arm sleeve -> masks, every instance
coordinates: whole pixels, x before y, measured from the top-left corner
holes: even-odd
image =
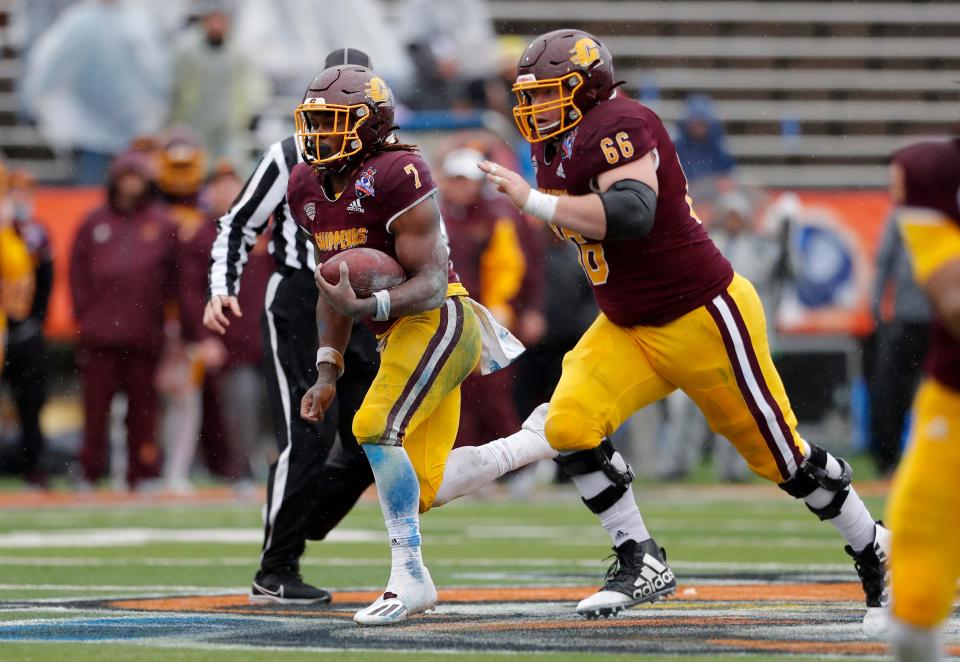
[[[90,234],[89,227],[90,219],[86,220],[80,227],[74,239],[69,262],[69,281],[74,317],[78,322],[81,318],[83,310],[87,307],[89,296],[89,283],[90,277],[89,268]]]
[[[208,295],[238,295],[243,267],[259,235],[266,229],[271,213],[283,200],[286,194],[289,173],[283,152],[282,143],[278,142],[266,150],[232,207],[218,222],[218,233],[212,245]]]
[[[875,315],[880,311],[881,305],[886,289],[887,283],[893,273],[894,257],[900,240],[898,227],[895,216],[891,216],[887,221],[875,260],[876,272],[872,296],[872,309]]]

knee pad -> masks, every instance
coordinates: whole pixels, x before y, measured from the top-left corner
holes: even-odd
[[[386,421],[380,415],[375,412],[368,411],[361,408],[354,417],[352,424],[352,431],[359,444],[380,444],[393,445],[382,439],[386,426]]]
[[[554,460],[566,476],[570,478],[599,471],[605,475],[611,484],[594,497],[581,499],[591,511],[598,514],[610,508],[627,490],[634,477],[632,469],[615,449],[609,439],[604,438],[599,446],[593,449],[557,456]],[[617,464],[622,464],[624,468],[620,469]]]
[[[808,508],[822,520],[832,519],[838,515],[847,497],[852,479],[852,468],[843,458],[834,458],[840,467],[840,476],[831,475],[828,469],[828,464],[831,456],[825,449],[810,443],[811,453],[790,479],[777,485],[793,497],[804,499],[820,488],[836,493],[831,502],[822,508],[814,508],[808,504]]]

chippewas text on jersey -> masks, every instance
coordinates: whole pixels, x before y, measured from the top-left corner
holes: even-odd
[[[344,250],[361,246],[367,243],[368,233],[368,229],[364,227],[354,227],[345,229],[315,232],[314,235],[314,240],[318,248],[323,251],[337,251]]]

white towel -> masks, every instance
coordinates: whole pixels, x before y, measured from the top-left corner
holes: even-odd
[[[464,297],[473,307],[476,316],[481,326],[482,350],[479,367],[483,375],[490,374],[508,366],[525,351],[524,345],[507,329],[498,323],[490,311],[482,305],[469,297]]]

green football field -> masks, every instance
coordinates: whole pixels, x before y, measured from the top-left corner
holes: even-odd
[[[594,660],[629,653],[636,659],[676,659],[677,654],[715,660],[791,656],[795,659],[868,659],[884,653],[885,646],[860,635],[861,604],[855,573],[837,533],[774,487],[764,486],[644,486],[636,493],[650,531],[664,547],[681,584],[676,597],[602,621],[585,621],[572,613],[576,598],[588,595],[607,569],[610,541],[570,488],[544,488],[518,503],[502,495],[456,502],[423,516],[424,555],[442,595],[438,611],[390,628],[359,628],[348,617],[386,584],[390,559],[376,498],[368,494],[328,541],[310,544],[301,568],[307,581],[340,590],[333,605],[302,607],[248,605],[245,598],[259,554],[260,502],[256,497],[241,499],[223,491],[192,498],[114,497],[99,494],[49,499],[0,492],[0,660],[102,659],[117,660],[261,660],[300,655],[341,660],[389,659],[503,659],[504,655]],[[882,515],[884,486],[871,486],[865,499],[877,517]]]

